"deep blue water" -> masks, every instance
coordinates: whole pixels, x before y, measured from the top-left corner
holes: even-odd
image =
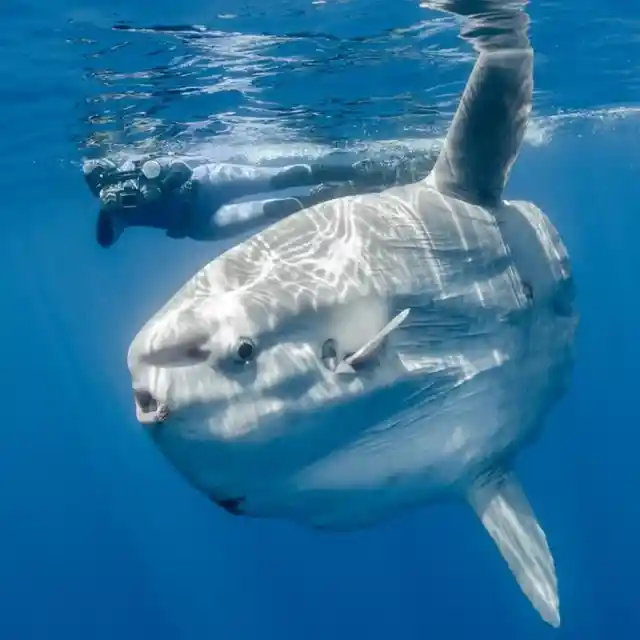
[[[219,159],[241,154],[263,159],[311,155],[333,146],[427,140],[442,136],[472,64],[471,52],[450,19],[421,9],[413,0],[310,3],[302,0],[169,3],[10,0],[1,6],[0,111],[3,122],[0,232],[4,413],[0,441],[0,638],[5,639],[319,639],[528,638],[621,639],[640,637],[638,594],[640,524],[637,397],[638,327],[639,147],[640,77],[640,6],[631,2],[534,2],[530,9],[536,60],[535,118],[506,195],[536,201],[556,223],[572,255],[582,318],[572,390],[550,417],[542,438],[518,458],[519,475],[550,542],[558,570],[563,625],[557,632],[544,625],[521,593],[491,541],[469,509],[459,506],[427,507],[362,533],[335,536],[306,531],[288,524],[230,517],[188,487],[155,451],[134,420],[125,357],[129,341],[153,309],[219,250],[210,245],[166,239],[160,232],[138,230],[106,252],[94,243],[95,202],[81,180],[81,158],[142,149],[201,147]]]

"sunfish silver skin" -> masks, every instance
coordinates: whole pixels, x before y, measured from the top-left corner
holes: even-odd
[[[258,517],[284,518],[327,530],[350,530],[369,526],[402,510],[436,500],[463,499],[472,506],[508,563],[523,590],[546,621],[557,627],[561,621],[554,563],[544,535],[510,467],[514,455],[538,433],[547,414],[569,383],[577,318],[573,303],[573,283],[566,249],[548,218],[532,203],[502,200],[504,185],[520,147],[531,108],[533,57],[524,26],[502,48],[476,45],[480,52],[437,162],[428,180],[379,193],[341,198],[291,215],[216,258],[184,285],[144,326],[130,346],[128,361],[139,415],[157,446],[190,483],[231,512]]]

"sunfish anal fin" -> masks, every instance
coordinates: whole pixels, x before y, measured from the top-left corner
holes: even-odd
[[[478,478],[468,493],[468,500],[502,554],[523,591],[546,622],[556,628],[560,626],[559,599],[554,562],[545,535],[538,522],[518,481],[512,473],[499,470]]]
[[[378,332],[378,333],[355,352],[342,360],[336,367],[335,373],[340,374],[355,374],[355,367],[369,359],[380,347],[387,336],[393,331],[399,327],[401,323],[405,321],[410,312],[409,308],[402,311],[398,314]]]

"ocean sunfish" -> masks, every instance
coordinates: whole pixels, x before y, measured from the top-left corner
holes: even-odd
[[[564,244],[547,217],[532,203],[504,200],[502,194],[511,168],[519,151],[532,104],[533,53],[527,36],[528,22],[517,16],[520,27],[498,47],[475,43],[478,56],[434,169],[426,180],[377,193],[344,197],[292,214],[217,257],[185,284],[143,327],[130,346],[128,357],[137,413],[156,445],[188,481],[229,512],[257,517],[281,518],[329,531],[357,530],[433,500],[461,500],[469,503],[501,552],[527,597],[550,625],[560,625],[556,572],[546,538],[515,476],[512,463],[515,454],[538,435],[543,421],[569,384],[577,322],[570,265]]]

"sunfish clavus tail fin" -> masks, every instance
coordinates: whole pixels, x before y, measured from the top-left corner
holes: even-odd
[[[523,591],[544,620],[555,628],[560,626],[559,603],[557,581],[554,563],[545,535],[539,524],[519,483],[512,472],[494,472],[477,480],[468,492],[468,500],[488,532],[496,544]]]

